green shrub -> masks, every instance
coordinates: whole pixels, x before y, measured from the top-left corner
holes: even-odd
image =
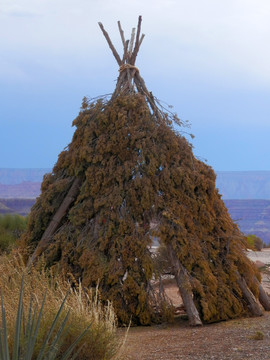
[[[263,242],[260,238],[255,235],[248,235],[246,239],[247,239],[248,247],[252,249],[252,250],[261,251],[263,247],[264,243]]]
[[[0,253],[2,253],[6,251],[8,251],[12,248],[16,241],[26,229],[27,222],[27,218],[21,216],[16,214],[12,215],[10,214],[6,214],[8,215],[0,215]]]

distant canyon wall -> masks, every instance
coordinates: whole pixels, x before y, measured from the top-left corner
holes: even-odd
[[[24,216],[26,216],[30,211],[36,200],[35,198],[33,199],[20,199],[16,198],[10,199],[1,199],[0,197],[0,215],[9,214],[18,214]]]
[[[44,174],[49,172],[52,170],[49,168],[30,168],[26,169],[12,168],[0,168],[0,184],[5,185],[14,185],[24,183],[24,182],[28,182],[41,183],[43,178]]]
[[[226,206],[229,212],[231,217],[239,226],[242,232],[246,234],[254,234],[261,238],[266,244],[270,244],[270,200],[224,200]]]
[[[236,171],[232,172],[227,171],[225,172],[216,172],[217,176],[216,185],[223,199],[236,199],[240,200],[249,199],[259,199],[270,200],[270,171],[246,171],[240,172]]]

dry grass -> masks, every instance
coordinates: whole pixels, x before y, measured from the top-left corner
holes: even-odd
[[[0,286],[3,290],[8,329],[9,331],[9,344],[12,348],[13,335],[19,296],[21,279],[24,273],[24,302],[25,314],[32,295],[36,303],[40,306],[44,295],[46,292],[46,300],[41,327],[38,338],[36,351],[38,351],[54,318],[67,292],[70,288],[70,284],[60,276],[57,276],[45,270],[42,261],[39,266],[28,271],[25,266],[21,255],[17,253],[14,253],[0,257]],[[97,289],[93,290],[83,290],[80,283],[71,289],[66,304],[66,311],[63,315],[70,309],[69,324],[69,329],[68,334],[61,347],[62,354],[84,329],[91,323],[93,324],[78,346],[81,350],[79,357],[81,360],[100,359],[110,359],[117,358],[123,342],[116,334],[116,319],[112,304],[108,302],[105,306],[99,301]]]

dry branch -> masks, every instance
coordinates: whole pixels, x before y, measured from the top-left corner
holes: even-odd
[[[128,50],[129,40],[127,40],[124,45],[124,52],[122,62],[123,65],[127,60]]]
[[[248,307],[253,315],[256,316],[262,316],[262,311],[255,297],[248,287],[244,278],[239,275],[241,274],[238,274],[238,280],[237,282],[248,305]]]
[[[79,178],[75,178],[66,196],[58,209],[47,227],[37,247],[28,262],[28,266],[31,266],[35,261],[42,253],[46,248],[52,236],[55,232],[59,226],[61,221],[66,214],[67,211],[71,204],[73,203],[80,191],[81,180]]]
[[[98,23],[103,33],[104,37],[105,37],[110,48],[119,66],[121,65],[121,61],[120,57],[112,43],[110,38],[108,34],[104,28],[103,24],[100,22]]]
[[[270,311],[270,299],[266,292],[265,291],[263,287],[256,277],[254,277],[254,280],[257,285],[258,285],[259,293],[259,300],[265,311]]]
[[[132,27],[132,31],[130,41],[128,53],[128,61],[130,64],[131,60],[129,59],[131,59],[134,42],[135,36],[135,30],[137,29],[133,28]]]
[[[198,311],[194,303],[193,298],[192,288],[187,271],[180,262],[171,244],[168,244],[167,247],[168,253],[173,266],[173,270],[176,281],[187,313],[189,320],[189,324],[192,326],[201,326],[202,324]]]
[[[139,47],[139,49],[145,36],[145,34],[142,34],[141,39],[140,37]]]
[[[139,16],[137,28],[136,39],[133,53],[130,60],[130,62],[133,66],[135,63],[135,61],[139,50],[140,42],[140,36],[141,26],[142,18],[143,17]]]
[[[122,42],[124,48],[125,48],[126,40],[125,42],[124,31],[122,29],[120,21],[118,21],[118,26]]]

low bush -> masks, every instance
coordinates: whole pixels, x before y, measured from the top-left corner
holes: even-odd
[[[9,345],[10,351],[13,347],[13,343],[16,319],[16,309],[18,305],[20,294],[20,284],[23,273],[24,275],[24,303],[29,305],[31,297],[39,307],[46,292],[46,301],[44,305],[42,318],[35,348],[33,359],[37,357],[48,331],[67,292],[70,287],[69,283],[63,280],[61,276],[57,276],[45,270],[41,262],[37,267],[27,270],[20,255],[14,253],[0,257],[0,287],[2,288],[5,299],[9,299],[5,303],[5,308]],[[116,357],[122,345],[122,341],[116,334],[116,319],[112,305],[109,301],[104,307],[99,300],[98,290],[94,290],[82,289],[81,283],[73,286],[66,301],[65,308],[70,310],[68,324],[68,333],[61,344],[59,352],[60,356],[63,355],[68,348],[90,323],[92,324],[80,343],[76,347],[75,352],[80,348],[80,360],[88,360],[111,359]],[[60,320],[62,320],[66,314],[62,313]]]
[[[246,240],[247,238],[248,247],[252,249],[253,250],[257,251],[261,251],[263,247],[264,243],[263,242],[258,236],[254,235],[247,235]]]
[[[13,214],[8,214],[4,215],[0,215],[0,254],[4,252],[10,251],[16,241],[25,230],[26,228],[27,222],[27,218],[24,217],[16,214],[12,215]]]

